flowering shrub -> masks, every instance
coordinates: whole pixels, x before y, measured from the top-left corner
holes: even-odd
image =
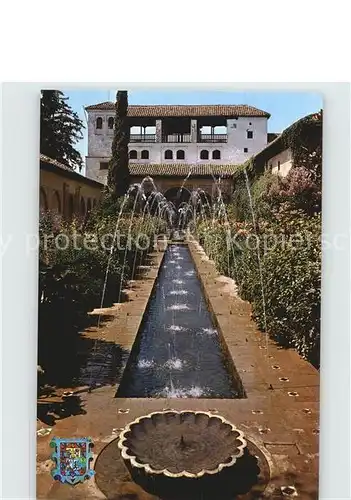
[[[276,175],[278,182],[270,186],[270,188],[267,192],[267,199],[272,201],[276,208],[285,202],[285,211],[294,210],[301,210],[308,215],[312,215],[321,211],[321,186],[317,181],[314,174],[307,168],[302,166],[296,167],[290,170],[286,178],[282,178]]]

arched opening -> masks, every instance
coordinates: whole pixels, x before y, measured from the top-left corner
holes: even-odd
[[[147,150],[142,150],[141,153],[141,159],[149,159],[149,151]]]
[[[189,202],[191,194],[190,193],[188,189],[179,187],[175,187],[168,189],[164,194],[165,198],[169,201],[170,201],[177,207],[181,203],[185,202]]]
[[[70,193],[68,197],[68,218],[71,219],[73,218],[74,212],[74,199],[73,194]]]
[[[89,198],[87,201],[87,213],[89,213],[91,211],[92,207],[91,199]]]
[[[195,212],[202,216],[204,217],[208,217],[211,211],[212,199],[209,193],[200,188],[198,188],[192,192],[192,197],[191,201],[192,207],[197,211]]]
[[[132,159],[137,159],[137,151],[135,150],[131,150],[129,153],[129,158]]]
[[[96,122],[96,129],[102,129],[102,123],[103,125],[102,117],[97,117]]]
[[[84,217],[86,213],[86,209],[85,202],[84,198],[82,196],[80,203],[80,214]]]
[[[172,221],[174,229],[176,227],[180,229],[184,230],[191,219],[193,215],[193,208],[191,205],[191,193],[187,188],[183,187],[174,187],[167,190],[164,194],[165,198],[173,204],[175,208],[175,216]]]
[[[210,207],[212,203],[212,199],[209,193],[205,192],[206,191],[201,191],[200,195],[200,199],[203,207],[204,206]]]
[[[147,176],[143,181],[143,189],[145,194],[147,198],[149,197],[151,193],[156,192],[157,192],[157,186],[155,192],[155,184],[152,178]]]
[[[40,209],[44,210],[48,210],[48,205],[46,193],[44,189],[44,188],[41,187],[40,190]]]
[[[179,160],[184,160],[185,158],[185,151],[183,150],[178,150],[176,154],[176,158]]]
[[[220,150],[214,150],[212,154],[212,159],[217,160],[221,159],[221,154]]]
[[[207,160],[209,159],[209,151],[207,150],[201,150],[200,155],[200,159]]]
[[[114,119],[113,117],[109,117],[108,120],[108,127],[109,129],[113,129],[114,125]]]
[[[61,213],[61,202],[59,192],[55,190],[52,197],[52,209],[58,213]]]
[[[165,153],[164,158],[167,160],[173,159],[173,154],[172,150],[166,150]]]

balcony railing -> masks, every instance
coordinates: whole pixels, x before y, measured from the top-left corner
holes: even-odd
[[[135,142],[151,143],[155,142],[156,138],[156,135],[154,134],[131,134],[130,137],[130,142],[136,143]]]
[[[189,134],[172,134],[170,135],[163,135],[162,138],[162,142],[165,143],[190,143],[191,141],[191,135]]]
[[[227,141],[227,134],[212,134],[214,135],[208,134],[200,134],[198,138],[198,142],[203,143],[226,143]]]
[[[227,143],[227,134],[199,134],[197,142],[202,143]],[[162,143],[191,143],[191,133],[188,134],[168,134],[162,136]],[[156,142],[156,134],[130,134],[130,143],[152,143]]]

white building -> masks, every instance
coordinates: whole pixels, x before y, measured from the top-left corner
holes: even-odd
[[[263,149],[267,144],[267,121],[270,116],[268,112],[246,105],[128,105],[128,117],[130,124],[130,140],[129,149],[130,163],[160,165],[191,164],[231,165],[240,164]],[[110,101],[86,107],[88,118],[88,155],[86,159],[86,176],[106,183],[108,163],[111,157],[111,150],[114,128],[115,105]]]

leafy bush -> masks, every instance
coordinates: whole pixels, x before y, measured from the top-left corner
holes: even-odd
[[[203,223],[199,229],[200,240],[209,256],[214,260],[219,271],[234,278],[242,298],[251,302],[253,315],[260,329],[267,332],[283,346],[295,348],[301,355],[315,365],[319,366],[321,252],[321,216],[307,217],[300,212],[295,212],[293,218],[290,212],[281,215],[279,220],[269,221],[260,220],[256,234],[251,223],[247,222],[243,223],[231,221],[230,228],[217,224],[211,227]],[[236,234],[233,245],[228,245],[227,233],[229,228],[232,237]],[[259,244],[255,245],[256,240]]]
[[[73,331],[77,331],[88,319],[87,313],[101,304],[103,290],[105,290],[102,307],[107,307],[121,298],[120,292],[127,280],[134,274],[136,269],[143,261],[154,242],[154,236],[162,225],[156,218],[139,214],[124,213],[120,219],[117,234],[116,229],[117,217],[116,213],[100,218],[95,212],[87,224],[75,219],[69,223],[52,212],[43,212],[40,218],[39,234],[40,238],[39,259],[39,364],[46,370],[58,345],[74,342]],[[137,249],[135,239],[141,232],[149,238],[143,244],[143,249]],[[115,235],[119,237],[115,242],[114,249],[111,254],[111,246]]]
[[[264,233],[260,235],[260,257],[262,273],[262,283],[260,278],[257,250],[252,250],[245,248],[239,260],[238,271],[238,280],[239,288],[243,297],[251,302],[254,316],[260,328],[265,329],[282,345],[295,348],[304,357],[310,360],[313,364],[319,365],[320,305],[321,255],[321,244],[320,240],[321,226],[320,216],[313,218],[307,218],[288,223],[289,229],[285,228],[284,233],[280,233],[280,243],[273,248],[265,251],[263,241],[265,237],[279,234],[280,227],[274,225],[265,229]],[[265,310],[263,301],[262,290],[264,294]]]
[[[235,185],[232,197],[233,199],[233,214],[236,220],[241,221],[247,220],[250,216],[250,205],[244,174],[240,174],[242,175],[235,181]]]
[[[280,184],[280,177],[267,171],[254,182],[251,187],[252,198],[256,217],[259,219],[271,220],[274,216],[272,212],[275,206],[279,204],[280,200],[274,198],[273,194]]]

